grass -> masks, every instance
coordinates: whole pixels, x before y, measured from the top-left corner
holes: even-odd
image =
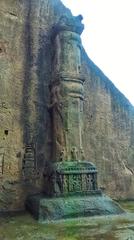
[[[115,240],[122,239],[117,236],[122,230],[129,233],[130,231],[134,233],[134,213],[134,202],[121,202],[122,206],[132,214],[117,216],[104,216],[98,217],[82,218],[60,221],[42,224],[40,224],[35,220],[27,213],[19,216],[2,218],[0,220],[0,240]],[[134,238],[129,238],[133,240]]]

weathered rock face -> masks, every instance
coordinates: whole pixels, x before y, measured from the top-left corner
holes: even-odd
[[[20,1],[16,0],[1,0],[0,3],[0,103],[0,210],[19,210],[24,208],[24,200],[27,194],[37,192],[49,186],[44,186],[44,182],[43,173],[48,165],[51,165],[52,153],[52,128],[51,115],[47,108],[50,103],[50,95],[49,86],[52,76],[53,49],[51,39],[52,26],[57,22],[62,15],[67,15],[71,17],[71,12],[63,6],[60,0],[24,0]],[[84,112],[84,147],[86,159],[95,163],[99,172],[99,185],[105,188],[108,193],[113,197],[118,198],[134,198],[134,165],[133,161],[134,153],[134,109],[127,100],[88,58],[83,49],[83,73],[86,80],[84,86],[85,91]]]
[[[41,176],[44,163],[50,159],[51,139],[51,134],[50,119],[47,107],[49,100],[49,92],[48,87],[51,77],[51,48],[50,33],[52,26],[56,20],[55,12],[57,7],[58,2],[54,1],[17,1],[19,0],[8,1],[2,0],[0,3],[0,61],[0,80],[1,84],[0,93],[0,166],[1,164],[0,175],[1,180],[0,183],[0,208],[11,209],[23,207],[23,200],[28,189],[28,180],[35,183],[35,178],[38,178],[39,186],[40,188],[40,176]],[[36,164],[38,171],[34,172],[34,167]],[[33,187],[29,187],[33,192]]]
[[[112,83],[87,57],[84,52],[83,52],[85,75],[86,80],[85,85],[85,110],[84,108],[85,116],[85,146],[86,156],[93,160],[96,165],[98,169],[99,180],[100,186],[106,188],[106,192],[115,198],[134,198],[134,163],[133,159],[134,147],[134,108],[129,102],[115,87]]]

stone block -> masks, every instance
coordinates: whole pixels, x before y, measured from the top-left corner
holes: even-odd
[[[86,195],[80,196],[75,195],[75,196],[62,197],[48,198],[43,195],[39,194],[35,195],[29,196],[26,202],[26,207],[38,221],[42,223],[46,221],[62,219],[78,217],[87,217],[97,215],[105,215],[116,214],[120,214],[124,213],[124,210],[114,201],[105,195],[97,194],[89,196]]]

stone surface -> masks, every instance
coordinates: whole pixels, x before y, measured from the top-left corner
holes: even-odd
[[[47,107],[49,103],[49,87],[51,76],[51,54],[52,56],[50,33],[52,27],[64,8],[61,6],[59,9],[58,5],[60,1],[39,1],[31,0],[27,1],[9,0],[1,0],[0,4],[0,81],[1,85],[0,90],[0,166],[0,209],[10,210],[23,209],[24,207],[24,200],[28,193],[35,191],[39,191],[42,187],[42,174],[45,163],[51,159],[51,147],[52,143],[51,134],[51,119]],[[35,176],[31,175],[25,177],[23,169],[25,160],[24,157],[27,145],[32,145],[35,152]],[[5,188],[5,182],[9,182],[10,190]]]
[[[83,217],[81,216],[87,217],[97,215],[123,214],[125,212],[124,211],[118,204],[108,197],[104,195],[101,195],[98,191],[98,195],[95,191],[90,195],[80,196],[74,195],[76,196],[66,197],[46,198],[45,196],[41,195],[35,195],[29,196],[26,202],[26,207],[39,222],[43,222],[53,220],[63,219],[70,218]]]
[[[90,157],[88,158],[93,160],[98,170],[98,176],[99,186],[102,186],[111,197],[116,198],[134,198],[134,163],[133,159],[134,141],[134,108],[124,96],[116,88],[113,84],[91,60],[86,56],[85,52],[83,52],[83,56],[85,77],[86,78],[85,83],[85,100],[84,109],[85,117],[84,128],[85,126],[84,134],[85,138],[84,139],[85,143],[84,145],[85,155]]]
[[[71,12],[63,6],[60,0],[31,0],[27,1],[9,0],[1,0],[0,3],[0,102],[0,210],[19,210],[24,208],[24,203],[26,196],[30,193],[39,192],[45,189],[50,189],[50,186],[43,184],[43,172],[50,168],[52,156],[52,128],[51,115],[48,109],[50,103],[50,94],[49,87],[52,77],[52,62],[53,52],[51,38],[52,27],[59,21],[63,14],[72,17]],[[84,136],[85,140],[83,146],[85,157],[95,164],[99,173],[98,184],[111,196],[115,198],[134,198],[134,108],[87,56],[83,48],[82,71],[85,79],[84,88],[86,92],[84,98]],[[24,163],[24,156],[26,151],[27,145],[30,145],[35,153],[33,173],[25,177],[23,169]]]

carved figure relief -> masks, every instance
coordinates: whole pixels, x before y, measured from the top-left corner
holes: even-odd
[[[61,93],[60,82],[58,81],[54,83],[53,84],[50,90],[51,92],[51,103],[49,106],[49,110],[51,111],[53,120],[53,141],[55,142],[54,146],[55,146],[54,152],[55,158],[56,160],[61,161],[65,160],[66,152],[66,140],[64,123],[63,116],[63,110],[64,106],[63,106]]]
[[[77,161],[78,159],[78,151],[76,147],[72,147],[71,154],[71,160],[73,161]]]
[[[61,83],[57,82],[54,84],[53,85],[50,89],[51,99],[51,104],[48,106],[50,109],[55,107],[56,108],[57,108],[60,113],[61,111],[60,112],[61,102],[61,97],[60,88],[60,84]]]
[[[69,194],[78,192],[80,193],[84,192],[84,193],[97,190],[97,176],[95,170],[91,172],[90,173],[90,169],[86,168],[86,173],[79,169],[79,164],[78,166],[74,168],[75,169],[69,167],[68,169],[68,173],[62,172],[62,175],[61,173],[57,173],[56,178],[56,187],[55,191],[58,195],[63,194]],[[75,172],[76,169],[78,169],[76,173]],[[58,190],[58,191],[56,190],[57,188]]]
[[[63,193],[68,193],[69,191],[69,175],[64,175],[63,178],[64,179],[63,184]]]
[[[3,151],[2,152],[0,148],[0,175],[3,175],[4,171],[4,157],[5,153]]]
[[[59,161],[64,161],[65,159],[65,149],[64,149],[60,152],[60,156]]]
[[[78,193],[82,193],[82,192],[86,193],[90,193],[90,191],[96,191],[98,190],[97,185],[97,177],[96,173],[88,173],[82,173],[82,171],[81,171],[78,173],[73,173],[73,170],[70,170],[70,174],[61,174],[57,173],[56,180],[55,189],[55,193],[59,195],[61,194],[66,195],[67,193],[67,195],[78,192]],[[88,168],[87,171],[88,172]]]
[[[81,160],[85,160],[85,154],[83,148],[80,149]]]

